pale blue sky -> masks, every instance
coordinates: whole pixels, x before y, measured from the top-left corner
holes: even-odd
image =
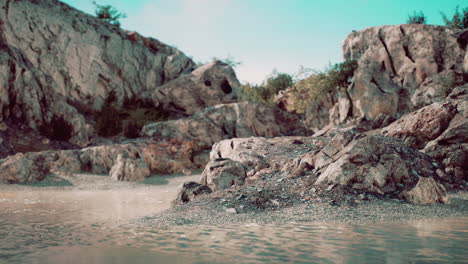
[[[443,24],[439,11],[452,15],[454,9],[458,4],[462,8],[468,6],[466,0],[97,0],[101,4],[109,4],[126,13],[128,18],[121,20],[123,29],[137,31],[146,36],[150,36],[177,47],[197,61],[206,62],[215,56],[223,58],[230,55],[243,64],[236,69],[240,81],[260,82],[274,69],[283,72],[294,74],[301,65],[309,68],[322,69],[331,62],[341,62],[341,43],[351,31],[373,26],[405,23],[409,14],[421,10],[426,15],[429,24]],[[93,13],[94,7],[91,0],[64,0],[62,1],[88,13]]]

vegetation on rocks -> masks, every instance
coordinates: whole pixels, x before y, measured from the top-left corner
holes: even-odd
[[[260,85],[253,84],[247,83],[241,87],[242,99],[248,101],[260,103],[269,104],[273,103],[273,99],[276,94],[281,91],[286,89],[294,84],[292,76],[288,74],[284,73],[279,73],[273,72],[273,74],[269,77]]]
[[[407,24],[426,24],[427,22],[427,20],[423,12],[421,11],[418,12],[414,11],[413,15],[410,15],[407,20]]]
[[[96,7],[95,12],[96,17],[109,23],[113,25],[120,26],[120,22],[119,19],[121,19],[126,18],[126,14],[118,11],[117,9],[110,5],[101,5],[93,1],[93,3]]]
[[[349,80],[353,75],[354,70],[357,68],[357,62],[353,60],[349,60],[342,63],[335,64],[329,69],[322,72],[318,71],[306,78],[295,83],[293,87],[293,91],[290,95],[290,110],[299,113],[304,113],[306,106],[312,101],[324,94],[335,90],[339,87],[347,86]]]
[[[460,13],[459,8],[459,6],[457,6],[452,17],[453,18],[448,18],[445,14],[441,12],[442,17],[446,26],[452,29],[458,29],[460,30],[468,28],[468,7],[465,7]]]

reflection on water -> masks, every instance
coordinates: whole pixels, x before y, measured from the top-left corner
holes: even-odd
[[[468,257],[468,218],[367,225],[295,224],[276,226],[242,225],[238,226],[181,226],[169,228],[154,228],[143,223],[138,224],[129,220],[153,214],[168,207],[168,202],[175,196],[176,188],[184,179],[169,179],[168,185],[162,186],[155,185],[126,190],[46,191],[39,190],[0,191],[0,263],[197,263],[422,263],[461,263]]]

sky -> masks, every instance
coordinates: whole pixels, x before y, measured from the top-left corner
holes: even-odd
[[[332,63],[342,62],[341,43],[352,30],[358,30],[373,26],[403,24],[414,11],[423,11],[429,24],[443,25],[440,11],[451,17],[457,4],[461,8],[468,7],[466,0],[96,0],[100,4],[109,4],[126,14],[127,18],[121,20],[122,28],[138,32],[142,35],[155,38],[165,43],[178,48],[197,62],[209,62],[213,57],[224,58],[231,56],[236,61],[243,63],[235,69],[240,82],[260,83],[274,70],[295,75],[301,65],[305,67],[320,70]],[[93,14],[95,8],[90,0],[61,0],[82,11]]]

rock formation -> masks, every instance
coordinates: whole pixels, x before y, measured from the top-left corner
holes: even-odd
[[[466,33],[456,33],[446,27],[427,25],[406,24],[402,25],[374,27],[352,32],[344,41],[342,46],[344,60],[354,60],[358,62],[358,66],[348,87],[343,87],[329,93],[324,94],[315,100],[306,108],[305,119],[307,126],[314,131],[318,131],[327,126],[337,126],[345,124],[357,119],[373,120],[380,114],[386,114],[398,119],[403,115],[435,102],[441,102],[450,94],[454,87],[464,84],[468,81]],[[280,98],[276,101],[287,108],[288,91]]]
[[[144,160],[140,159],[130,159],[123,156],[125,155],[119,154],[109,174],[112,179],[122,181],[139,181],[143,180],[151,174]]]

